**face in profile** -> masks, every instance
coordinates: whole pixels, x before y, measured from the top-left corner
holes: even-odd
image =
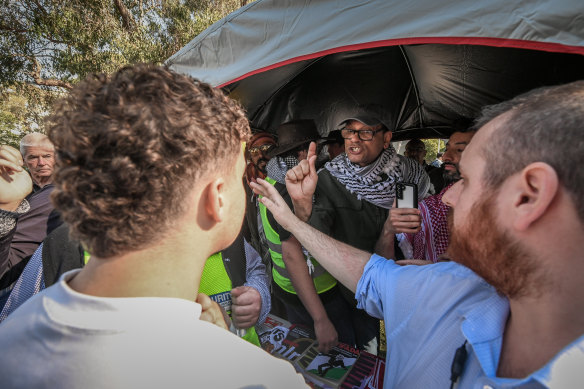
[[[463,153],[473,136],[475,132],[460,133],[462,132],[456,132],[451,135],[445,149],[442,159],[444,170],[444,178],[447,184],[460,180],[459,164]]]
[[[448,254],[453,260],[462,264],[469,268],[484,279],[501,293],[510,298],[516,298],[528,293],[537,285],[532,280],[537,268],[521,243],[513,238],[510,233],[498,224],[493,210],[496,205],[495,194],[485,194],[474,206],[465,225],[457,226],[453,221],[453,215],[449,217],[449,228],[451,235],[448,250]]]
[[[453,208],[449,215],[449,223],[450,241],[447,253],[449,257],[471,269],[499,291],[510,298],[522,296],[543,285],[545,280],[539,276],[538,268],[532,260],[525,247],[507,228],[498,211],[499,203],[499,188],[489,188],[484,184],[483,175],[486,169],[486,163],[479,148],[488,143],[489,128],[487,123],[484,132],[479,131],[462,155],[458,168],[462,178],[443,195],[443,201]]]

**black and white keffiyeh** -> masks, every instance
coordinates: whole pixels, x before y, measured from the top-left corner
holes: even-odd
[[[285,177],[288,170],[299,164],[299,160],[295,157],[291,156],[283,157],[276,156],[269,160],[266,166],[266,170],[269,177],[282,184],[285,184]]]
[[[395,197],[396,183],[402,182],[418,183],[418,195],[423,199],[429,187],[429,180],[423,180],[425,173],[423,167],[415,161],[397,154],[392,145],[385,149],[375,161],[369,165],[362,167],[351,162],[346,154],[342,153],[324,166],[348,191],[356,195],[358,199],[367,201],[373,204],[387,209],[391,208]]]

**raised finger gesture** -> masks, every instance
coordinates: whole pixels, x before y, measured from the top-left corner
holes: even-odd
[[[288,171],[286,175],[286,184],[287,190],[293,201],[302,201],[306,199],[312,200],[312,196],[315,190],[318,178],[315,166],[315,162],[317,157],[316,152],[316,143],[311,141],[306,160],[302,160],[298,165]]]
[[[316,143],[311,141],[306,160],[300,161],[298,165],[288,171],[286,175],[286,188],[291,198],[294,205],[294,210],[297,216],[302,220],[306,221],[310,215],[312,208],[312,197],[315,191],[318,179],[315,163],[317,157],[316,152]]]

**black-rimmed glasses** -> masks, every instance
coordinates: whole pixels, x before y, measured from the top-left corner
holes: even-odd
[[[342,129],[341,132],[341,136],[345,139],[350,139],[356,134],[361,141],[371,141],[376,133],[383,131],[383,128],[380,128],[376,130],[364,130]]]

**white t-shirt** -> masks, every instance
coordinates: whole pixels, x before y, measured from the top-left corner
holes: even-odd
[[[36,295],[18,309],[0,325],[0,379],[2,388],[224,388],[289,388],[306,387],[304,380],[288,362],[274,358],[263,350],[214,325],[200,320],[201,306],[196,303],[174,298],[102,298],[81,294],[71,289],[66,282],[81,270],[74,270],[63,275],[60,282]]]

